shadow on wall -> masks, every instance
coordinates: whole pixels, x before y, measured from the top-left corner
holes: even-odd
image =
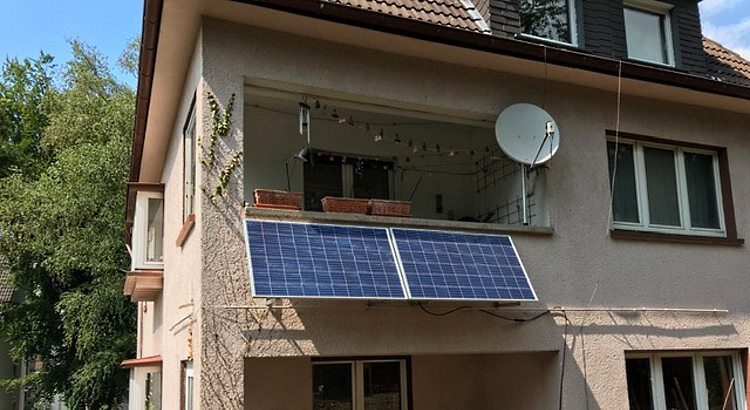
[[[476,311],[465,311],[442,317],[432,317],[404,304],[393,306],[383,302],[365,307],[363,302],[295,300],[286,306],[296,308],[267,311],[243,335],[248,343],[247,356],[263,354],[290,355],[286,358],[245,358],[245,382],[244,395],[246,408],[310,408],[312,399],[312,357],[331,359],[342,358],[410,357],[411,363],[411,390],[414,409],[499,408],[548,409],[601,409],[600,399],[607,398],[607,407],[627,400],[624,352],[630,350],[654,350],[658,339],[712,339],[736,335],[736,329],[713,315],[696,315],[696,321],[669,313],[649,314],[626,314],[569,312],[566,316],[559,313],[544,316],[534,322],[516,323],[495,319]]]

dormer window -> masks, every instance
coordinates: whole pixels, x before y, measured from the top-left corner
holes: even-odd
[[[575,0],[521,0],[519,13],[521,22],[521,31],[524,36],[570,45],[577,45]]]
[[[136,201],[135,220],[133,228],[133,236],[132,240],[133,248],[133,267],[136,269],[146,269],[161,268],[163,265],[163,239],[164,217],[164,207],[163,194],[158,192],[138,192]]]
[[[628,57],[632,59],[667,65],[674,65],[673,49],[669,13],[672,6],[667,4],[654,1],[634,1],[625,3],[624,12],[624,17]]]

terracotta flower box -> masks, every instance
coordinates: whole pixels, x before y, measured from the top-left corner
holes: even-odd
[[[303,194],[300,192],[291,192],[279,190],[263,189],[255,189],[254,191],[255,207],[264,208],[284,209],[293,210],[302,210]]]
[[[367,214],[369,207],[369,199],[332,197],[328,196],[321,199],[324,212],[333,212],[350,213]]]
[[[411,201],[406,201],[384,200],[378,199],[372,199],[370,202],[370,214],[373,215],[388,216],[407,217],[411,217]]]

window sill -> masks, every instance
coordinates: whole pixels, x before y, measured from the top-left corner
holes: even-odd
[[[742,246],[746,241],[742,238],[718,237],[711,236],[689,235],[642,231],[623,229],[612,229],[609,234],[613,239],[636,240],[691,244],[704,245],[731,246]]]
[[[499,224],[416,218],[411,218],[342,213],[329,213],[309,211],[293,211],[276,209],[258,208],[249,205],[246,209],[245,216],[251,218],[261,218],[282,221],[309,222],[319,223],[399,227],[424,229],[466,231],[484,233],[537,235],[550,236],[555,232],[553,227],[507,225]]]
[[[193,213],[188,216],[183,225],[180,231],[176,240],[176,245],[181,248],[189,236],[195,224],[195,214]]]

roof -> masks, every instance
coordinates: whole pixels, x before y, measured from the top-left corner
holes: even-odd
[[[708,71],[710,76],[716,80],[732,84],[750,87],[750,61],[715,41],[705,37],[703,39],[703,47],[705,51]]]
[[[489,32],[489,26],[471,0],[322,0],[328,2],[362,9],[425,22],[438,25],[479,32]]]
[[[129,368],[148,366],[156,366],[162,364],[162,356],[158,355],[151,356],[124,360],[121,364],[122,367]]]

